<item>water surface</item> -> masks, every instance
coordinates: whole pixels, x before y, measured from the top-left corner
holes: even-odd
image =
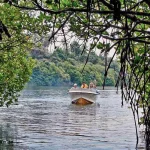
[[[14,105],[7,108],[4,107],[0,108],[0,123],[1,121],[0,130],[0,149],[5,150],[5,149],[14,150],[134,150],[136,145],[136,139],[134,122],[132,112],[129,108],[129,104],[124,103],[124,107],[121,107],[121,97],[120,92],[116,95],[116,90],[112,89],[101,91],[97,98],[97,103],[92,105],[84,106],[78,106],[71,104],[71,100],[68,93],[68,87],[51,88],[49,87],[30,87],[23,91],[18,103],[18,105]],[[141,141],[139,144],[139,149],[144,149]]]

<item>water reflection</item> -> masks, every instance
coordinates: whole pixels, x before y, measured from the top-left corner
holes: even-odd
[[[98,96],[97,103],[95,104],[84,106],[77,106],[72,104],[69,96],[67,93],[67,88],[53,88],[35,87],[24,90],[20,99],[18,105],[11,106],[10,108],[0,108],[0,121],[6,124],[6,126],[1,129],[2,133],[1,137],[2,141],[14,141],[12,142],[5,142],[5,147],[9,145],[11,149],[20,150],[34,149],[39,150],[105,150],[130,150],[135,149],[136,141],[134,123],[132,113],[130,109],[126,106],[122,108],[121,103],[120,95],[115,95],[116,91],[110,90],[101,91],[101,94]],[[12,124],[8,128],[7,125]],[[142,142],[139,146],[143,146]]]
[[[17,131],[15,127],[13,128],[9,125],[11,124],[2,124],[4,125],[0,125],[0,150],[9,150],[7,149],[12,150],[14,150],[14,144],[17,143]]]

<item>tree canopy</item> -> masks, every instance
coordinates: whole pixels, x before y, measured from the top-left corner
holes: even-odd
[[[83,70],[88,53],[88,51],[83,53],[81,56],[80,54],[82,51],[82,47],[75,41],[73,41],[68,49],[69,53],[65,53],[67,52],[65,50],[61,48],[57,48],[53,53],[43,52],[43,53],[39,50],[32,50],[32,54],[31,56],[37,60],[37,64],[33,71],[29,84],[37,85],[42,86],[40,85],[49,86],[57,86],[72,85],[76,82],[80,88],[80,86],[84,80],[88,84],[91,82],[96,80],[97,86],[102,86],[104,77],[105,69],[104,56],[98,56],[94,51],[90,54],[88,62]],[[115,61],[113,61],[110,67],[106,80],[105,85],[108,86],[115,86],[115,84],[117,80],[117,76],[120,66],[116,59]]]
[[[66,46],[66,53],[67,51],[68,44],[71,38],[78,38],[78,40],[83,42],[84,48],[82,52],[88,47],[89,51],[86,61],[87,63],[90,54],[93,49],[96,48],[103,52],[107,53],[113,49],[115,49],[114,55],[116,54],[120,57],[120,61],[121,65],[120,72],[118,76],[121,77],[122,84],[121,88],[123,97],[126,101],[130,101],[131,106],[134,115],[137,114],[138,122],[139,123],[138,111],[139,106],[142,106],[144,113],[143,122],[146,126],[145,132],[146,134],[147,147],[149,147],[150,141],[150,52],[149,43],[150,33],[149,29],[150,21],[150,0],[134,0],[130,1],[124,0],[58,0],[14,0],[5,0],[1,3],[12,10],[11,15],[14,14],[13,10],[16,9],[22,13],[27,12],[28,18],[32,18],[32,21],[25,21],[27,25],[27,30],[31,32],[34,31],[38,32],[41,28],[37,27],[42,25],[43,32],[50,33],[49,41],[55,45],[60,39],[57,37],[63,36],[63,41]],[[2,23],[0,24],[8,37],[12,36],[9,32],[10,29],[6,30],[10,22],[5,22],[1,19]],[[111,62],[106,65],[104,83],[106,78],[107,74]],[[11,23],[16,22],[12,18]],[[117,87],[119,84],[119,79],[116,85]],[[0,33],[0,34],[3,39],[3,34]],[[23,29],[24,25],[19,28]],[[19,18],[17,23],[20,21]],[[113,55],[112,61],[114,57]]]
[[[1,21],[0,24],[3,26],[0,26],[0,31],[1,29],[0,36],[0,41],[1,39],[0,46],[0,106],[4,105],[8,106],[12,103],[17,101],[19,94],[20,90],[22,90],[25,84],[29,79],[30,75],[31,75],[34,62],[30,56],[29,58],[28,49],[29,48],[30,48],[32,44],[31,42],[27,40],[28,38],[24,33],[23,35],[22,25],[25,25],[26,21],[28,20],[27,17],[16,8],[12,8],[8,4],[4,5],[0,5],[0,11],[1,9],[0,17]],[[24,18],[25,20],[22,19]]]

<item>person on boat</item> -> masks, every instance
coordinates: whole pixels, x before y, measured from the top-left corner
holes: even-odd
[[[97,84],[96,78],[93,82],[94,86],[95,89]]]
[[[90,82],[89,87],[89,89],[95,88],[94,85],[94,83],[92,82]]]
[[[75,83],[71,89],[76,89],[77,88],[77,84]]]
[[[88,88],[88,85],[84,82],[82,82],[81,88]]]
[[[89,89],[91,89],[91,90],[96,92],[96,93],[100,94],[100,92],[97,88],[96,90],[96,85],[92,82],[91,81],[89,85]]]

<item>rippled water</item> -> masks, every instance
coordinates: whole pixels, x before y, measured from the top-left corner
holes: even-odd
[[[128,108],[129,104],[125,104],[124,107],[121,107],[121,98],[120,93],[117,95],[115,90],[105,90],[100,92],[102,93],[98,96],[96,104],[85,106],[78,106],[71,104],[71,100],[68,94],[68,87],[62,88],[36,87],[32,87],[27,89],[23,91],[19,101],[18,105],[14,105],[8,108],[4,107],[0,108],[0,150],[41,150],[134,150],[136,145],[136,139],[134,122],[132,113],[130,109]],[[140,141],[139,149],[145,149],[142,148],[144,144]]]

